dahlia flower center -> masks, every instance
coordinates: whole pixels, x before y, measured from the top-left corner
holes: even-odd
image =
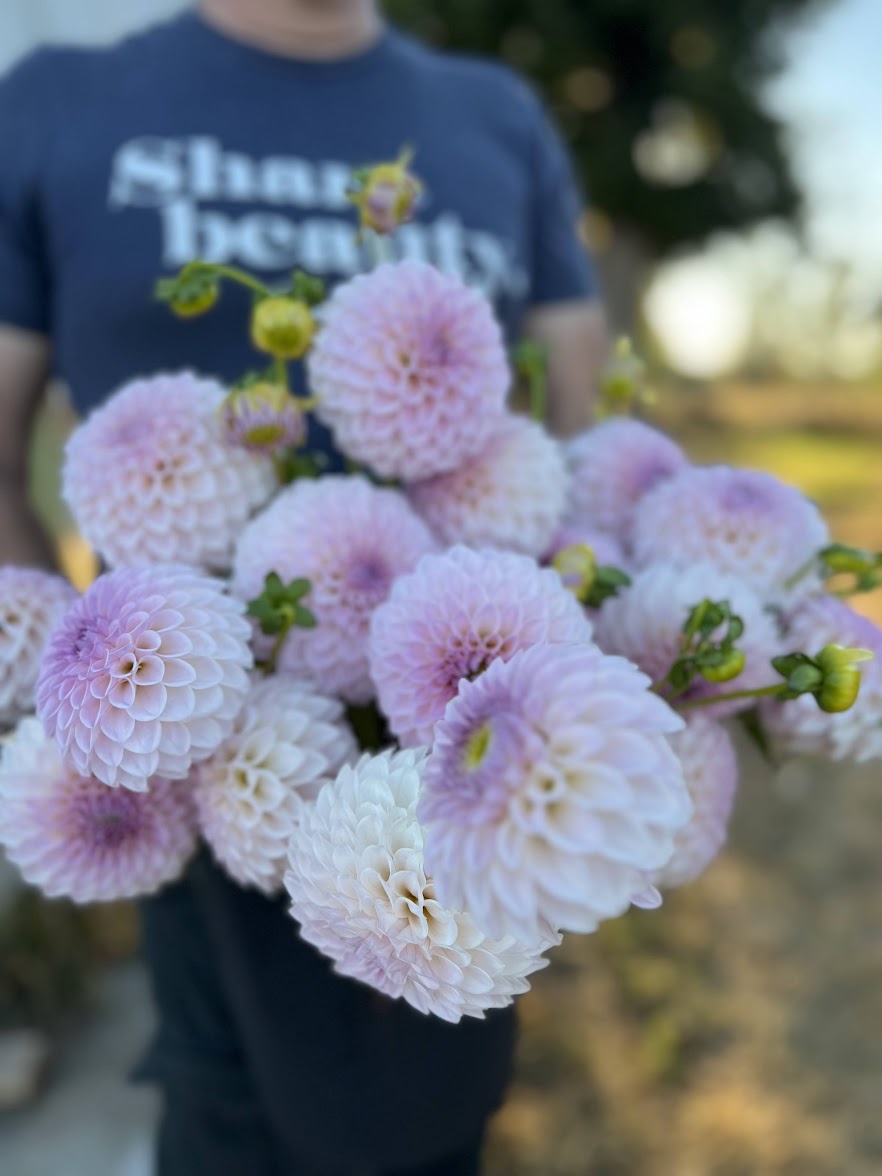
[[[491,739],[492,728],[489,722],[485,722],[474,731],[466,740],[463,753],[462,765],[465,770],[473,770],[480,766],[486,756]]]
[[[85,781],[85,787],[72,801],[72,816],[85,840],[96,850],[112,850],[137,837],[142,829],[142,806],[138,794],[124,789],[112,789],[97,782]]]
[[[373,552],[357,555],[351,563],[347,577],[347,587],[350,594],[356,595],[369,603],[380,603],[387,596],[391,581],[389,570],[384,561]]]

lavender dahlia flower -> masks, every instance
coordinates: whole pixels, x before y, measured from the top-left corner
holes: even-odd
[[[100,577],[66,614],[48,641],[37,684],[37,710],[48,734],[55,738],[67,765],[82,776],[95,776],[105,784],[143,791],[154,774],[173,780],[186,776],[192,763],[209,757],[231,729],[248,689],[250,627],[240,602],[226,595],[220,582],[181,566],[122,568]]]
[[[503,411],[510,378],[502,334],[487,300],[456,278],[421,262],[408,261],[380,266],[337,287],[323,311],[324,321],[308,360],[311,389],[319,400],[315,415],[330,427],[341,450],[382,476],[414,481],[453,469],[484,446]]]
[[[689,822],[676,834],[673,858],[653,877],[654,884],[664,889],[677,887],[698,877],[716,857],[725,843],[728,823],[738,782],[738,764],[736,751],[727,730],[704,715],[694,714],[688,718],[685,728],[668,738],[680,762],[693,807],[693,814]]]
[[[781,641],[773,618],[751,585],[708,564],[697,563],[687,568],[670,563],[652,564],[635,575],[630,586],[622,589],[617,596],[606,601],[594,617],[596,641],[605,652],[629,658],[654,681],[662,681],[678,655],[683,639],[682,628],[692,608],[706,598],[716,601],[728,600],[733,612],[742,618],[745,628],[737,646],[745,655],[744,669],[736,678],[727,683],[711,683],[698,676],[681,697],[686,700],[764,686],[775,680],[770,660],[782,652]],[[749,708],[753,699],[721,702],[705,708],[705,713],[716,718]]]
[[[665,736],[682,728],[682,721],[648,686],[648,680],[626,660],[606,656],[591,644],[578,646],[539,645],[492,664],[475,682],[463,681],[435,731],[435,743],[425,770],[418,815],[425,828],[426,865],[435,879],[439,900],[470,911],[479,927],[490,935],[509,933],[529,943],[549,930],[594,931],[601,920],[621,915],[636,896],[644,896],[649,875],[663,867],[673,854],[675,836],[692,814],[680,764]]]
[[[235,539],[255,509],[267,501],[277,485],[270,458],[227,443],[219,415],[228,393],[220,384],[183,372],[134,381],[121,388],[77,429],[67,443],[62,492],[81,531],[102,558],[112,566],[152,563],[184,563],[217,570],[228,569]]]
[[[255,683],[227,738],[209,759],[196,766],[191,777],[198,818],[202,833],[228,874],[242,885],[252,885],[268,894],[280,889],[287,856],[287,843],[304,802],[314,799],[321,785],[334,777],[343,763],[355,758],[357,747],[339,701],[316,693],[312,686],[281,673]]]
[[[803,600],[786,619],[784,645],[787,650],[800,650],[814,656],[827,644],[868,649],[875,657],[861,665],[861,684],[857,699],[851,709],[837,713],[828,713],[820,710],[814,698],[808,694],[787,702],[766,701],[762,706],[763,722],[781,753],[819,755],[834,761],[852,759],[859,763],[882,758],[882,629],[835,597],[822,595]]]
[[[536,557],[542,556],[565,511],[568,479],[560,446],[539,424],[525,417],[508,413],[501,421],[482,450],[455,469],[407,488],[415,508],[444,542],[494,546]]]
[[[418,749],[363,757],[355,767],[344,767],[334,782],[324,785],[314,805],[306,806],[290,842],[290,867],[284,881],[292,900],[291,913],[300,924],[302,936],[334,961],[337,972],[368,984],[394,998],[402,997],[418,1010],[456,1023],[464,1016],[483,1018],[486,1009],[503,1007],[530,987],[526,977],[547,963],[541,953],[560,939],[551,934],[528,948],[506,934],[492,940],[485,937],[468,914],[441,905],[423,863],[423,836],[415,811],[426,754]]]
[[[589,642],[592,628],[577,601],[564,586],[555,570],[541,569],[531,558],[513,553],[455,547],[442,554],[423,557],[415,571],[395,582],[387,602],[376,611],[371,625],[370,664],[381,707],[403,746],[431,745],[435,723],[443,717],[446,705],[455,694],[461,679],[478,675],[496,658],[507,660],[518,650],[540,643]]]
[[[305,602],[318,621],[314,629],[293,629],[285,640],[278,662],[279,669],[313,680],[320,689],[358,704],[369,700],[375,692],[368,672],[367,653],[368,628],[373,611],[387,598],[393,580],[412,569],[423,554],[434,549],[436,543],[429,530],[397,490],[376,487],[360,476],[332,476],[295,482],[246,528],[237,547],[233,585],[235,593],[246,601],[259,595],[267,573],[274,571],[285,581],[306,576],[313,586]]]
[[[116,900],[150,894],[179,876],[197,843],[193,807],[186,786],[158,778],[151,780],[148,793],[111,789],[97,779],[80,776],[64,764],[53,741],[46,736],[37,718],[27,717],[7,741],[0,756],[0,843],[26,880],[51,897],[67,897],[79,903]]]
[[[656,487],[641,503],[634,524],[633,554],[639,566],[663,560],[687,566],[701,560],[752,584],[760,594],[785,596],[787,579],[799,570],[829,539],[827,528],[816,507],[796,489],[763,472],[721,466],[704,468],[688,468]]]
[[[5,566],[0,568],[0,727],[13,723],[24,713],[34,709],[34,692],[41,654],[54,624],[78,596],[75,590],[65,579],[32,568]]]
[[[687,459],[678,446],[665,434],[637,420],[615,416],[591,428],[566,443],[565,450],[571,474],[570,504],[568,514],[574,521],[614,534],[624,543],[628,543],[635,510],[642,498],[654,487],[688,465]]]

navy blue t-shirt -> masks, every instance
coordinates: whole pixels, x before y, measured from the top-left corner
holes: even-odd
[[[0,84],[0,321],[48,333],[54,342],[56,373],[70,385],[76,406],[86,410],[134,375],[189,366],[230,381],[263,362],[247,341],[245,293],[226,289],[220,306],[204,319],[180,323],[151,298],[155,280],[196,257],[243,266],[274,282],[299,267],[332,280],[352,275],[369,262],[356,240],[356,215],[345,194],[352,166],[395,157],[403,144],[413,146],[426,193],[417,222],[404,228],[392,244],[393,253],[427,260],[481,287],[495,304],[511,339],[528,305],[585,297],[596,290],[591,265],[576,236],[579,200],[566,156],[532,92],[506,68],[482,60],[438,53],[390,29],[368,50],[334,63],[294,60],[233,41],[191,13],[106,49],[50,48],[31,55]]]

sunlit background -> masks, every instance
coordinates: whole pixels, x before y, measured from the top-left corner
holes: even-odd
[[[882,4],[879,0],[762,0],[724,4],[682,0],[388,0],[392,16],[438,44],[493,53],[534,78],[563,130],[590,198],[582,228],[602,271],[609,310],[618,328],[634,333],[653,365],[658,400],[650,415],[701,461],[729,461],[773,470],[818,499],[840,540],[882,548]],[[494,1127],[488,1164],[492,1176],[875,1176],[882,1170],[882,804],[877,769],[829,770],[803,762],[777,772],[749,757],[728,850],[699,883],[673,895],[660,913],[634,913],[587,939],[571,937],[521,1006],[524,1029],[516,1084]],[[6,1176],[140,1176],[149,1171],[147,1136],[155,1107],[149,1093],[127,1091],[120,1080],[150,1022],[142,976],[131,960],[136,936],[127,908],[82,915],[21,893],[0,901],[0,1003],[4,1023],[37,1027],[51,1046],[40,1097],[0,1122],[0,1168]],[[183,7],[179,0],[4,0],[0,13],[0,69],[40,39],[105,40]],[[35,490],[75,575],[88,576],[91,565],[56,505],[54,472],[64,416],[45,420],[35,450]],[[882,621],[882,592],[857,604]]]

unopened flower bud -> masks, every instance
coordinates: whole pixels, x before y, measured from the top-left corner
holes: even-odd
[[[866,649],[852,648],[831,644],[824,647],[814,660],[823,672],[823,682],[819,689],[814,692],[819,708],[827,713],[837,713],[849,710],[856,700],[860,689],[861,673],[857,667],[859,663],[873,659],[873,653]]]
[[[563,548],[553,556],[552,565],[560,576],[566,588],[575,595],[580,602],[585,603],[589,596],[595,580],[596,570],[596,558],[590,545],[577,543]]]
[[[316,323],[308,305],[303,301],[282,296],[273,296],[256,302],[251,318],[251,338],[257,348],[279,359],[293,360],[301,358],[308,349],[316,330]]]
[[[841,544],[831,544],[820,552],[821,558],[831,572],[846,572],[858,574],[862,574],[873,571],[882,564],[882,556]]]
[[[189,273],[185,271],[176,278],[160,280],[157,284],[156,293],[159,300],[166,301],[174,314],[182,318],[196,317],[210,310],[218,300],[220,291],[218,277],[211,273],[200,271]]]
[[[282,448],[295,447],[301,444],[306,435],[306,424],[303,413],[296,400],[283,385],[267,381],[258,381],[233,389],[221,406],[221,420],[228,441],[254,451],[272,453]]]
[[[642,359],[634,352],[631,340],[623,336],[617,342],[612,356],[603,369],[600,379],[601,402],[606,411],[612,413],[628,413],[636,402],[648,399],[648,391],[645,385],[646,366]]]
[[[356,174],[357,185],[349,191],[349,199],[358,207],[361,230],[370,229],[381,235],[391,235],[401,225],[413,219],[417,203],[422,191],[422,183],[408,170],[412,157],[412,151],[404,150],[396,161],[377,164]]]
[[[700,663],[698,667],[700,675],[707,681],[714,683],[722,683],[730,681],[738,676],[743,670],[745,663],[745,656],[742,650],[734,648],[729,648],[707,656]]]

